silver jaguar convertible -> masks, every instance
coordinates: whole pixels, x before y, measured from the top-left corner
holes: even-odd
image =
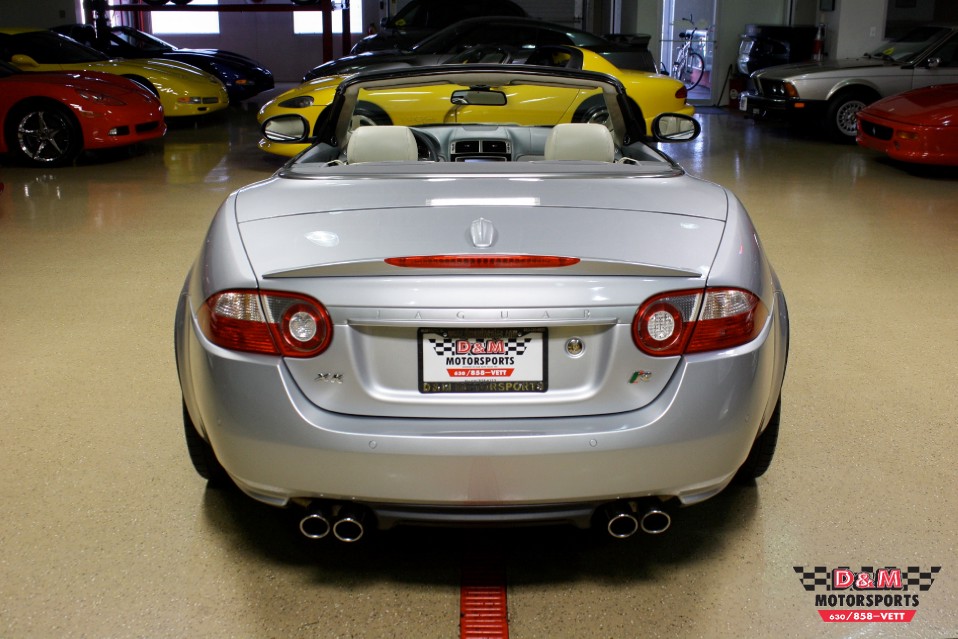
[[[649,143],[694,139],[701,129],[688,115],[663,114],[648,131],[621,84],[611,76],[552,68],[477,64],[364,73],[343,80],[333,101],[315,124],[292,114],[264,123],[270,139],[315,144],[268,179],[243,187],[224,201],[186,278],[176,313],[175,342],[187,446],[195,468],[211,483],[234,484],[256,500],[298,510],[299,527],[307,537],[357,541],[365,531],[403,525],[595,524],[615,537],[666,531],[673,508],[702,502],[737,480],[749,482],[767,470],[775,450],[788,348],[788,317],[783,292],[744,207],[729,190],[690,176]],[[363,114],[387,113],[392,125],[373,126]],[[572,122],[583,102],[593,105],[588,122]]]

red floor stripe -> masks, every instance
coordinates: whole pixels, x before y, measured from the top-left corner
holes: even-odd
[[[509,634],[505,571],[499,558],[485,557],[481,559],[476,557],[463,563],[460,598],[460,639],[508,639]]]

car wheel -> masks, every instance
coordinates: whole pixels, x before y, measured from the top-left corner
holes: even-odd
[[[608,109],[605,104],[604,99],[600,96],[594,96],[585,100],[574,112],[572,118],[572,122],[577,123],[591,123],[606,124],[608,120],[609,114]]]
[[[191,418],[184,402],[182,407],[184,428],[187,447],[191,461],[197,473],[206,480],[211,487],[218,488],[228,486],[232,483],[227,473],[217,459],[211,446],[199,433]]]
[[[356,118],[358,126],[380,125],[385,126],[392,125],[392,121],[388,114],[382,109],[374,104],[366,102],[359,102],[355,108],[353,117]]]
[[[54,102],[36,102],[16,108],[8,119],[7,138],[9,148],[18,159],[32,166],[39,167],[47,167],[60,166],[71,162],[81,153],[83,146],[82,131],[71,111],[66,107]]]
[[[162,5],[166,4],[167,0],[143,0],[147,5],[154,6],[162,6]]]
[[[192,0],[172,0],[173,4],[178,5],[185,5],[189,4]]]
[[[734,480],[738,483],[748,483],[764,474],[769,468],[776,449],[779,430],[781,403],[781,396],[778,401],[771,417],[763,432],[757,437],[747,458],[737,472]]]
[[[857,132],[857,113],[877,99],[875,95],[865,91],[857,90],[843,92],[832,98],[828,104],[826,125],[829,133],[833,138],[839,141],[854,142]]]

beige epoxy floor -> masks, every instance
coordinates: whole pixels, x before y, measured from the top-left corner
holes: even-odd
[[[755,488],[731,490],[705,504],[678,512],[667,535],[618,542],[567,529],[504,531],[395,531],[357,547],[305,544],[283,514],[231,492],[207,491],[190,466],[182,437],[178,389],[172,358],[171,322],[177,293],[216,206],[232,188],[269,175],[280,163],[257,151],[253,111],[232,110],[228,118],[174,130],[128,157],[110,157],[65,169],[42,171],[0,165],[0,281],[2,324],[0,335],[0,637],[457,637],[460,568],[476,554],[498,556],[507,566],[511,637],[958,637],[958,423],[955,381],[958,377],[958,172],[912,172],[852,146],[836,146],[786,127],[751,122],[727,113],[702,113],[706,132],[699,142],[669,149],[694,174],[731,186],[748,207],[788,293],[793,329],[778,456]],[[942,566],[911,624],[824,624],[792,567],[798,566]]]

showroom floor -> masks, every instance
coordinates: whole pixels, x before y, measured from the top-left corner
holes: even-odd
[[[396,530],[353,545],[305,543],[286,516],[231,491],[208,490],[191,468],[183,441],[177,381],[172,359],[172,320],[177,294],[215,208],[231,189],[268,176],[281,162],[258,151],[253,108],[201,123],[175,126],[162,141],[58,170],[29,170],[0,163],[0,288],[3,292],[0,355],[0,484],[0,637],[376,637],[457,638],[462,577],[479,566],[503,570],[507,580],[509,634],[513,639],[579,637],[958,637],[958,424],[955,382],[958,377],[958,171],[912,171],[852,146],[833,145],[805,132],[715,109],[701,110],[705,132],[698,142],[668,149],[694,174],[730,186],[748,207],[787,292],[792,318],[792,343],[778,454],[769,472],[754,487],[730,489],[710,502],[677,512],[667,534],[620,541],[564,528],[503,531]],[[829,597],[870,591],[830,590],[813,580],[841,567],[854,573],[901,568],[904,582],[866,610],[913,613],[910,623],[827,622],[819,615],[864,607]]]

